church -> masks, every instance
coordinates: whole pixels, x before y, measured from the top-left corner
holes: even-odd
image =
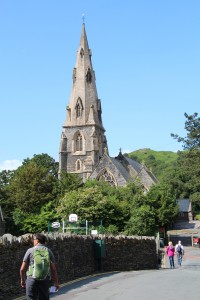
[[[108,145],[102,120],[102,113],[101,102],[98,97],[96,83],[96,78],[92,63],[92,53],[89,47],[85,28],[85,24],[83,21],[79,47],[77,53],[76,63],[74,68],[72,77],[73,81],[69,102],[66,108],[66,119],[63,125],[59,154],[59,174],[63,171],[71,173],[79,174],[84,182],[89,179],[103,180],[114,186],[124,186],[129,182],[139,181],[144,191],[148,191],[151,185],[157,182],[155,176],[143,165],[123,155],[121,149],[117,157],[109,157]]]

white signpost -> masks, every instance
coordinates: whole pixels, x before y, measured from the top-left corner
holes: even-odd
[[[93,235],[97,235],[98,233],[98,231],[96,230],[91,230],[91,234]]]
[[[78,216],[75,214],[70,214],[69,217],[69,222],[77,222],[78,220]]]
[[[73,227],[69,226],[71,227],[67,227],[65,226],[65,222],[63,219],[63,226],[62,224],[63,232],[64,233],[66,229],[70,230],[77,230],[81,229],[82,230],[86,230],[86,236],[88,233],[88,222],[86,219],[86,226],[82,227],[78,227],[76,224],[77,220],[78,222],[78,217],[77,215],[73,213],[74,214],[70,214],[69,217],[69,222],[71,223],[75,223]]]
[[[59,228],[60,227],[60,223],[58,222],[53,222],[51,226],[53,228]]]

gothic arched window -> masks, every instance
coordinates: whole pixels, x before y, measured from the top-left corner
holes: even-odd
[[[75,108],[76,112],[76,118],[78,118],[82,116],[83,106],[81,98],[79,97],[76,104]]]
[[[76,146],[76,151],[82,151],[83,150],[83,146],[82,135],[79,133],[76,138],[76,142],[75,140]]]
[[[110,172],[105,169],[99,174],[99,177],[98,175],[97,180],[101,181],[105,181],[109,183],[111,186],[116,186],[116,184],[117,186],[116,181],[114,177]]]
[[[72,151],[74,154],[75,155],[84,154],[85,152],[85,138],[84,133],[79,130],[77,130],[74,134],[72,140]],[[82,164],[81,162],[81,166],[82,168]]]
[[[80,51],[81,59],[83,57],[84,53],[84,51],[82,47]]]
[[[76,109],[76,116],[79,117],[81,116],[81,110],[80,105],[78,102]]]
[[[81,170],[81,162],[82,161],[78,160],[76,162],[76,170],[79,171]]]
[[[86,76],[86,80],[87,82],[91,82],[92,78],[92,76],[90,68],[88,68],[87,71]]]

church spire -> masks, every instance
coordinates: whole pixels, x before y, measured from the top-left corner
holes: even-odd
[[[82,26],[82,31],[81,35],[80,44],[79,48],[83,48],[83,50],[88,51],[90,51],[89,48],[87,37],[85,28],[85,24],[83,21]]]
[[[100,101],[97,94],[96,84],[95,73],[93,69],[91,57],[92,55],[91,51],[89,47],[85,28],[85,24],[83,21],[81,35],[79,47],[77,53],[76,63],[73,72],[73,85],[70,98],[69,103],[67,110],[68,111],[65,126],[83,125],[87,124],[89,118],[91,122],[90,112],[92,106],[95,117],[94,118],[96,123],[95,124],[103,128],[101,117],[101,108]]]
[[[84,19],[83,19],[81,35],[79,46],[77,53],[76,62],[73,72],[73,81],[71,93],[67,109],[67,114],[63,129],[63,134],[61,139],[60,166],[60,170],[64,169],[71,173],[82,173],[83,178],[87,178],[91,173],[98,162],[103,155],[105,146],[107,149],[107,142],[101,116],[101,102],[98,98],[96,83],[95,73],[93,69],[91,56],[93,56],[89,47],[86,31]]]

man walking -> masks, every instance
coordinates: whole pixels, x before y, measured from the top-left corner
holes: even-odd
[[[51,275],[54,281],[55,289],[56,290],[60,289],[59,288],[57,273],[55,263],[55,259],[53,254],[51,250],[45,247],[46,238],[43,234],[37,233],[39,234],[34,235],[33,242],[34,246],[31,248],[29,248],[25,254],[20,270],[21,286],[22,288],[26,288],[26,300],[49,300],[49,286]],[[25,271],[27,276],[26,281],[25,280]]]
[[[178,245],[177,243],[175,247],[175,251],[177,254],[178,264],[180,267],[182,263],[182,259],[184,254],[184,248],[182,244],[181,245],[181,241],[178,241]]]

